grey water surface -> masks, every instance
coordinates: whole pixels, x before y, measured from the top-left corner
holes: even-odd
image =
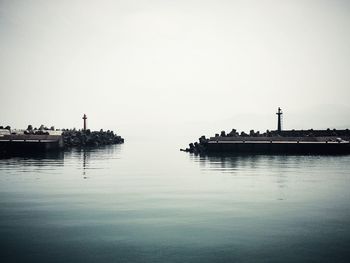
[[[1,262],[350,262],[350,156],[198,156],[180,152],[181,145],[174,142],[161,143],[134,141],[128,141],[124,144],[88,150],[77,149],[58,154],[30,157],[16,157],[0,159],[0,240]]]

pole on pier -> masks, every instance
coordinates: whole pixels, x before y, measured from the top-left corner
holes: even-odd
[[[84,131],[86,131],[86,121],[87,117],[85,113],[82,119],[84,120]]]
[[[279,106],[278,111],[276,114],[278,115],[278,119],[277,130],[279,132],[283,131],[282,130],[281,118],[283,113],[282,112],[280,107]]]

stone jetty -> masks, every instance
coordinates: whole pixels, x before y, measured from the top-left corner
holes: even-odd
[[[283,113],[280,106],[276,114],[278,116],[277,123],[277,130],[262,132],[251,130],[247,133],[243,131],[239,133],[236,129],[232,129],[229,133],[223,131],[208,139],[204,136],[200,137],[198,142],[190,143],[188,148],[179,150],[192,153],[217,152],[244,153],[276,153],[280,154],[291,153],[298,153],[307,154],[311,153],[330,154],[337,154],[342,153],[350,154],[350,133],[349,129],[338,130],[334,129],[316,130],[312,129],[304,130],[282,130],[282,117]]]
[[[236,129],[232,129],[229,133],[222,131],[209,138],[202,136],[199,138],[198,142],[190,143],[188,148],[179,150],[197,154],[209,152],[213,149],[221,151],[230,147],[231,152],[238,150],[241,151],[253,151],[261,149],[269,143],[269,147],[265,147],[261,152],[264,153],[264,152],[268,153],[275,146],[271,147],[274,143],[279,145],[278,149],[281,153],[289,151],[293,144],[304,145],[302,146],[308,145],[307,151],[312,152],[315,147],[326,143],[328,148],[334,143],[339,146],[333,147],[338,149],[341,143],[349,142],[350,138],[350,130],[348,129],[336,130],[338,129],[315,130],[311,129],[307,130],[293,130],[271,131],[267,130],[266,132],[262,133],[252,130],[248,133],[243,131],[239,133]],[[297,147],[296,151],[302,147]],[[322,150],[326,147],[322,146]],[[327,153],[326,149],[324,153]]]
[[[101,129],[100,131],[92,131],[89,129],[83,130],[69,129],[55,130],[55,127],[48,128],[42,124],[39,128],[33,128],[32,125],[28,125],[27,129],[23,130],[15,130],[8,126],[0,126],[0,153],[23,152],[34,152],[32,153],[43,151],[56,151],[67,148],[76,147],[95,147],[104,145],[119,144],[124,143],[124,139],[114,132],[109,130],[105,131]]]
[[[102,130],[98,131],[90,131],[89,129],[85,130],[71,130],[65,129],[67,130],[63,130],[62,134],[65,147],[87,147],[105,145],[115,144],[119,144],[124,143],[124,139],[120,136],[109,130],[105,131]]]

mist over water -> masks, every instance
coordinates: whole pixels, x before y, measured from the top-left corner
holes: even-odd
[[[350,262],[350,161],[350,156],[233,156],[198,156],[178,151],[203,135],[211,136],[222,131],[276,130],[276,111],[279,106],[283,111],[283,129],[349,129],[350,2],[341,0],[323,1],[273,0],[229,1],[223,0],[129,1],[97,0],[42,1],[0,0],[0,125],[15,128],[38,127],[43,124],[49,127],[82,129],[82,115],[87,114],[87,128],[93,130],[112,130],[126,139],[126,144],[90,149],[75,149],[56,154],[8,157],[0,160],[0,262],[282,262]]]
[[[61,154],[32,157],[16,157],[0,160],[0,244],[2,248],[1,256],[3,262],[37,261],[46,262],[196,262],[344,262],[349,261],[348,245],[350,241],[349,156],[199,156],[178,152],[179,142],[173,141],[166,144],[131,140],[124,144],[88,150],[75,149]]]
[[[100,0],[41,1],[2,0],[0,6],[0,95],[3,99],[0,114],[0,125],[9,125],[14,128],[26,128],[29,123],[38,128],[41,124],[58,128],[82,128],[81,118],[85,112],[88,117],[88,127],[93,130],[108,129],[116,131],[126,138],[143,134],[150,136],[157,131],[174,137],[178,134],[194,136],[207,135],[234,128],[241,131],[276,129],[275,112],[279,106],[284,112],[284,129],[304,129],[349,128],[348,118],[350,111],[348,100],[349,95],[350,39],[350,5],[348,1],[338,0],[329,1],[271,0],[262,1],[190,0],[183,1],[135,0],[122,1]]]

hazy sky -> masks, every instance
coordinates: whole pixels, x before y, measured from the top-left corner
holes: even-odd
[[[197,136],[236,128],[240,130],[258,129],[263,130],[276,128],[276,110],[279,105],[284,111],[284,128],[340,128],[349,126],[350,99],[350,1],[285,1],[281,0],[271,1],[194,1],[190,0],[178,1],[101,1],[72,0],[62,1],[6,1],[0,0],[0,95],[1,99],[0,124],[24,129],[28,124],[61,127],[82,127],[82,114],[87,113],[89,127],[93,129],[113,129],[119,131],[124,137],[155,134]]]

